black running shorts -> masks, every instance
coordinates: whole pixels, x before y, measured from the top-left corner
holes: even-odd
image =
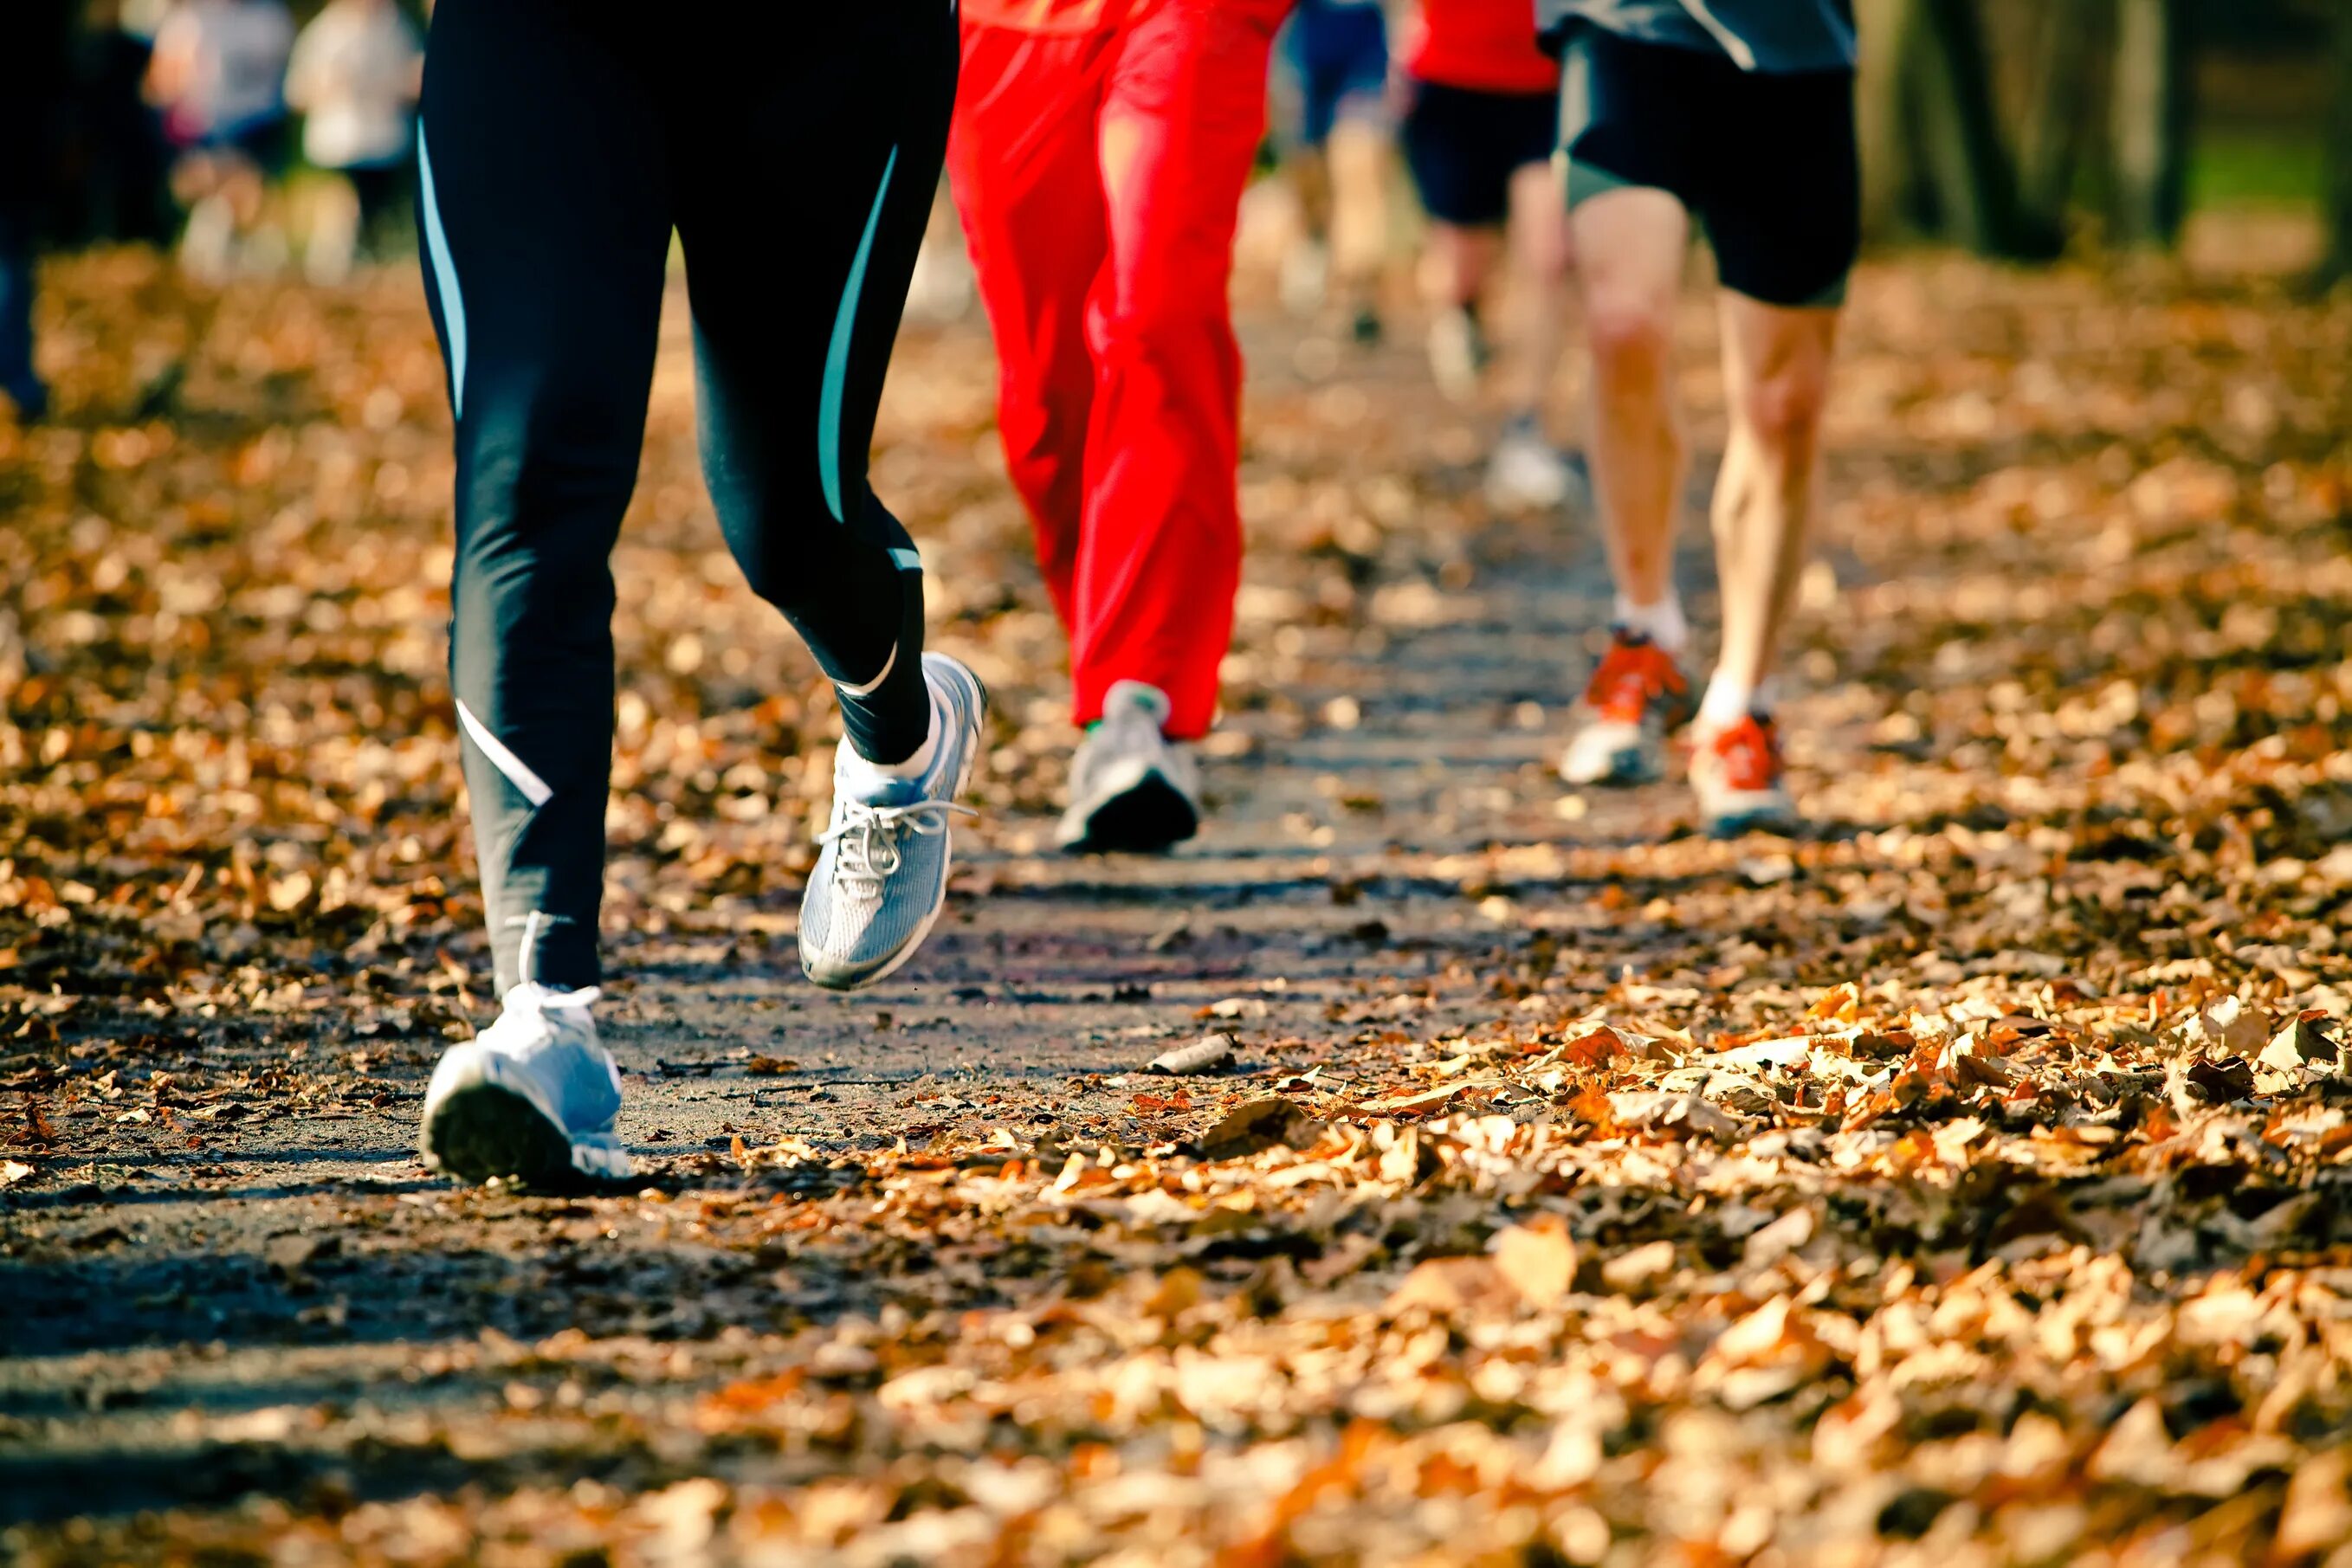
[[[1555,145],[1558,110],[1552,94],[1498,93],[1414,79],[1401,134],[1404,157],[1424,209],[1436,221],[1463,227],[1501,225],[1507,217],[1509,181],[1519,168],[1548,162]]]
[[[1860,193],[1851,70],[1768,74],[1745,72],[1726,57],[1685,47],[1630,41],[1588,23],[1574,26],[1564,49],[1560,139],[1568,161],[1567,198],[1570,208],[1608,190],[1634,185],[1665,190],[1677,197],[1705,225],[1724,287],[1767,303],[1789,308],[1838,304],[1858,248]]]

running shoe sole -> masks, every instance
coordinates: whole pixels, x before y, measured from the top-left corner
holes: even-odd
[[[1606,768],[1592,777],[1578,777],[1562,768],[1563,780],[1578,787],[1604,788],[1635,788],[1659,782],[1664,779],[1664,770],[1643,747],[1624,747],[1611,755]]]
[[[805,951],[802,956],[803,976],[820,988],[843,993],[872,987],[891,976],[921,948],[943,911],[952,873],[952,834],[942,843],[942,872],[938,898],[907,941],[879,963],[862,969],[819,964],[813,967]],[[959,800],[966,790],[979,754],[990,699],[986,686],[977,674],[959,664],[964,676],[971,681],[978,700],[966,730],[966,748],[952,796]]]
[[[494,1179],[539,1190],[570,1186],[584,1179],[574,1165],[572,1142],[565,1131],[523,1094],[484,1079],[448,1092],[436,1107],[425,1124],[423,1142],[425,1164],[469,1185],[483,1185]]]
[[[1780,806],[1763,806],[1759,808],[1731,812],[1708,820],[1707,835],[1717,840],[1736,839],[1752,832],[1760,832],[1787,837],[1796,835],[1801,821],[1790,809]]]
[[[1134,783],[1102,801],[1085,816],[1076,833],[1065,839],[1063,846],[1070,853],[1087,854],[1118,852],[1160,853],[1193,836],[1199,829],[1199,813],[1187,797],[1154,767]]]

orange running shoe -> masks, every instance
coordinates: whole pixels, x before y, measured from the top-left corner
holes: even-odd
[[[1694,708],[1689,683],[1671,655],[1642,633],[1615,627],[1611,645],[1590,680],[1582,699],[1583,717],[1564,755],[1559,772],[1567,782],[1580,786],[1630,786],[1654,781],[1664,774],[1666,736],[1690,720]]]
[[[1786,785],[1777,730],[1769,716],[1751,713],[1727,727],[1697,738],[1690,768],[1690,779],[1708,832],[1717,838],[1730,838],[1750,831],[1791,832],[1801,821]]]

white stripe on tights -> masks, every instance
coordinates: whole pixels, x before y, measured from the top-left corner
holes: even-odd
[[[895,667],[898,646],[895,643],[880,672],[869,682],[862,685],[838,680],[834,683],[839,691],[848,695],[861,697],[869,695],[880,687]]]
[[[463,729],[492,763],[525,797],[533,807],[544,805],[553,793],[551,787],[484,725],[461,700],[456,705]]]

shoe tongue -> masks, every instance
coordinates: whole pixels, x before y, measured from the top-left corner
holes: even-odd
[[[911,805],[926,798],[920,781],[870,774],[866,778],[844,780],[843,785],[850,798],[867,807],[887,807]]]
[[[1146,719],[1155,730],[1165,727],[1171,707],[1170,699],[1160,689],[1142,682],[1123,680],[1115,684],[1105,695],[1106,717],[1118,716]]]
[[[504,1007],[510,1009],[528,1009],[537,1010],[563,1008],[585,1009],[598,999],[601,993],[597,987],[566,989],[548,987],[535,982],[522,982],[511,988],[501,999]]]

